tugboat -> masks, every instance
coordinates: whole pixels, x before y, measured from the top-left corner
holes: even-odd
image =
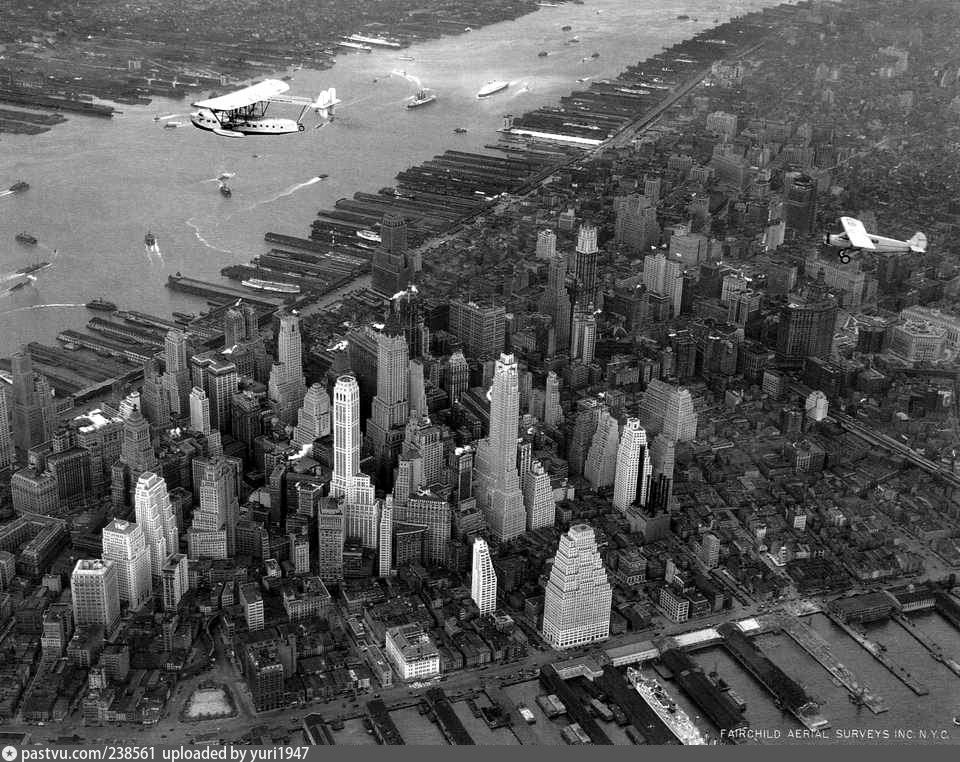
[[[593,52],[590,57],[594,59],[599,58],[600,56],[599,52]]]
[[[568,25],[565,25],[561,27],[561,31],[567,32],[572,30],[572,26]]]
[[[88,309],[97,311],[114,312],[117,310],[117,305],[111,302],[102,299],[102,298],[98,297],[85,304],[85,306]]]
[[[21,268],[16,271],[16,275],[21,275],[28,276],[51,265],[51,263],[47,261],[38,261],[37,263]]]
[[[230,188],[225,183],[221,182],[219,186],[219,191],[223,196],[228,198],[232,196],[232,192]]]
[[[37,238],[25,232],[20,232],[14,237],[18,242],[29,245],[35,245],[39,242]]]
[[[462,127],[458,127],[453,130],[454,133],[459,134],[464,134],[468,132],[469,131],[465,128]]]
[[[330,176],[327,174],[323,173],[316,176],[321,180],[327,179]]]
[[[406,109],[414,109],[423,106],[428,105],[436,100],[436,95],[423,88],[419,88],[410,102],[406,104]]]
[[[9,191],[16,193],[28,190],[30,187],[28,183],[22,180],[18,180],[18,181],[9,187]]]
[[[541,51],[538,53],[538,57],[546,57],[549,55],[548,51]]]
[[[155,235],[150,231],[148,231],[144,238],[144,242],[147,247],[152,248],[157,245],[157,240]]]
[[[12,286],[8,290],[9,292],[13,292],[17,291],[21,289],[31,282],[31,278],[24,278],[23,280],[18,282]]]

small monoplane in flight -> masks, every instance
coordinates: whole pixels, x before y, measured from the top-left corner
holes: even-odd
[[[927,248],[927,239],[924,233],[918,232],[912,237],[905,241],[883,237],[868,233],[860,220],[849,217],[839,218],[845,232],[838,234],[827,234],[826,243],[841,250],[837,258],[843,263],[848,263],[851,259],[851,252],[859,250],[868,250],[880,253],[887,252],[905,252],[924,253]]]
[[[228,94],[192,103],[199,111],[190,114],[194,126],[220,136],[238,138],[247,135],[271,135],[286,134],[304,131],[303,116],[310,109],[315,111],[319,119],[332,121],[334,117],[334,107],[341,102],[336,96],[336,90],[332,87],[320,93],[316,100],[305,97],[285,95],[290,87],[284,81],[270,79]],[[274,103],[300,105],[301,111],[296,119],[267,116],[268,107]]]

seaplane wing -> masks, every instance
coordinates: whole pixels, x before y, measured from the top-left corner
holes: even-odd
[[[840,221],[851,244],[854,248],[873,250],[877,248],[861,221],[857,219],[848,217],[841,217]]]
[[[226,112],[244,108],[253,104],[269,100],[289,90],[289,85],[283,81],[270,79],[228,94],[192,103],[194,107],[207,109],[216,112]]]

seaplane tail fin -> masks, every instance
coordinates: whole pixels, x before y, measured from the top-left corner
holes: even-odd
[[[329,88],[318,95],[317,99],[313,105],[313,107],[322,118],[332,117],[334,112],[334,107],[342,101],[337,99],[336,88]]]
[[[928,243],[927,238],[923,232],[918,232],[907,241],[911,251],[917,253],[923,253],[926,251]]]

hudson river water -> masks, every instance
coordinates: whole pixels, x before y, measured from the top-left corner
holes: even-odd
[[[167,316],[173,310],[193,312],[206,308],[204,301],[164,288],[168,274],[178,272],[216,281],[223,265],[244,262],[266,249],[262,235],[269,230],[305,237],[316,212],[357,191],[373,192],[392,184],[396,172],[450,148],[472,151],[496,140],[502,116],[550,103],[578,87],[577,78],[615,76],[626,67],[727,17],[775,3],[764,0],[589,0],[581,6],[544,7],[522,18],[405,49],[342,54],[330,71],[292,71],[291,93],[311,95],[333,85],[344,102],[334,123],[315,130],[313,114],[307,115],[305,133],[278,137],[218,138],[189,125],[189,102],[159,99],[147,107],[120,106],[123,113],[108,120],[72,116],[67,123],[36,137],[0,135],[0,189],[23,177],[32,187],[25,193],[0,197],[0,356],[8,356],[19,344],[33,340],[51,343],[65,327],[81,327],[92,315],[81,304],[99,295],[121,306]],[[26,287],[9,293],[14,270],[39,259],[55,262]],[[402,107],[416,86],[403,72],[438,92],[437,103],[411,112]],[[474,95],[490,79],[510,80],[510,90],[483,101]],[[232,199],[219,195],[215,177],[231,172]],[[160,254],[145,251],[142,239],[149,229],[158,237]],[[13,241],[19,231],[29,232],[41,241],[35,248]],[[184,126],[170,130],[161,125],[179,120]],[[455,127],[467,127],[467,135],[452,134]],[[600,58],[582,61],[596,50]],[[698,21],[676,19],[685,13]]]

